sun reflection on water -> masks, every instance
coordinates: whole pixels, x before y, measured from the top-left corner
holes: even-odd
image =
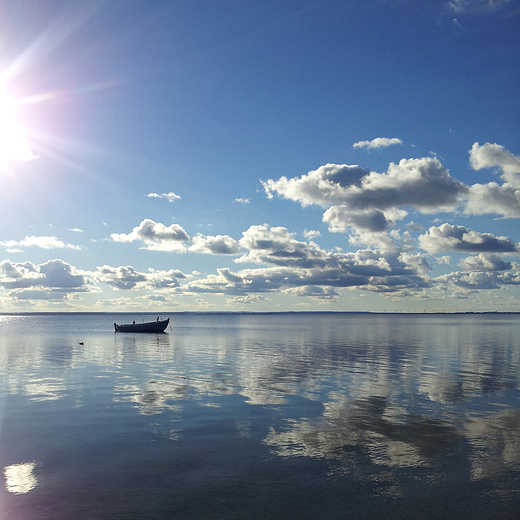
[[[5,467],[4,472],[6,480],[6,490],[14,494],[26,494],[37,486],[38,482],[34,472],[36,466],[36,462],[28,462],[26,463],[16,464]]]

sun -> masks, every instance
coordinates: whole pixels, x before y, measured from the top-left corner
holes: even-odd
[[[16,115],[17,101],[12,98],[5,90],[0,87],[0,167],[5,167],[16,162],[25,162],[38,158],[33,153],[27,140],[24,135],[24,130],[18,121]]]

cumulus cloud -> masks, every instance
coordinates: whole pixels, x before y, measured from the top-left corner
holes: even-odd
[[[261,181],[267,197],[272,198],[276,195],[299,203],[303,206],[316,205],[327,208],[323,220],[329,224],[331,231],[344,232],[350,228],[360,232],[381,232],[392,226],[398,211],[415,210],[425,214],[463,209],[465,213],[474,215],[495,214],[511,218],[520,216],[520,158],[498,144],[484,144],[474,143],[470,151],[470,166],[476,170],[495,167],[500,169],[503,184],[492,182],[468,186],[452,177],[448,169],[443,166],[437,157],[426,157],[415,159],[403,159],[396,164],[390,163],[386,173],[378,173],[356,165],[336,164],[326,164],[299,177],[272,179]]]
[[[148,272],[140,272],[130,266],[122,266],[114,267],[106,265],[97,268],[97,272],[93,275],[96,280],[120,290],[145,289],[171,289],[180,286],[179,279],[186,279],[186,277],[181,271],[173,269],[168,271],[149,269]]]
[[[12,240],[4,241],[0,241],[0,244],[10,249],[24,247],[38,247],[44,249],[59,249],[63,248],[79,250],[82,248],[76,245],[66,243],[53,236],[26,236],[23,240],[19,241]]]
[[[88,289],[88,281],[84,275],[71,265],[61,260],[53,260],[37,265],[30,262],[14,263],[6,260],[0,263],[0,286],[11,291],[10,296],[20,299],[64,299],[68,293],[83,292]]]
[[[409,207],[425,213],[452,211],[460,205],[468,192],[468,187],[450,176],[449,172],[437,158],[428,157],[419,159],[402,159],[398,164],[390,163],[388,171],[382,174],[364,169],[357,166],[327,164],[298,178],[271,180],[262,183],[268,197],[272,198],[275,193],[284,198],[299,202],[304,207],[312,204],[328,207],[322,219],[329,224],[331,231],[343,232],[350,228],[360,231],[379,232],[386,230],[398,219],[403,218],[407,213],[404,208]]]
[[[315,230],[304,230],[302,234],[303,234],[304,237],[310,240],[317,237],[321,235],[321,234],[319,231]]]
[[[520,188],[520,157],[516,156],[504,147],[497,144],[486,143],[482,146],[476,141],[469,152],[470,156],[470,164],[473,169],[477,171],[486,168],[499,167],[502,171],[502,178],[513,187]]]
[[[326,262],[331,255],[313,243],[302,242],[295,239],[293,234],[283,227],[270,227],[265,224],[253,226],[243,233],[243,237],[239,240],[239,245],[249,252],[235,261],[241,263],[272,264],[286,266],[310,267],[322,265]]]
[[[520,285],[520,276],[518,273],[484,272],[453,272],[434,279],[439,284],[444,284],[448,287],[469,291],[498,289],[504,286],[516,286]]]
[[[475,184],[470,186],[465,209],[465,213],[473,215],[481,215],[494,214],[501,215],[508,218],[520,218],[520,190],[515,189],[510,186],[500,185],[495,182],[491,182],[486,184]]]
[[[297,287],[286,289],[282,292],[296,296],[301,297],[310,298],[314,300],[321,301],[331,302],[332,301],[338,301],[340,295],[335,289],[331,287],[311,286],[307,286],[303,287]]]
[[[160,251],[172,251],[181,252],[185,251],[184,243],[190,240],[189,236],[181,226],[177,224],[173,224],[168,227],[161,223],[157,223],[150,219],[146,219],[141,222],[139,226],[133,228],[132,232],[128,234],[112,234],[111,237],[114,242],[128,242],[141,241],[145,244],[144,249]]]
[[[198,253],[218,255],[236,255],[240,253],[240,248],[237,242],[227,235],[207,236],[199,234],[192,238],[193,245],[189,247],[189,251]]]
[[[520,157],[516,156],[504,147],[497,144],[486,143],[482,146],[476,141],[469,152],[470,156],[470,166],[476,171],[487,168],[499,168],[502,172],[500,176],[504,183],[500,185],[494,181],[486,184],[475,184],[470,187],[465,212],[471,214],[481,215],[488,214],[498,214],[508,217],[520,217]]]
[[[403,252],[387,252],[368,250],[362,250],[352,253],[331,252],[322,249],[313,242],[302,242],[295,239],[293,234],[283,227],[270,227],[266,224],[259,226],[251,226],[243,235],[239,245],[247,252],[234,262],[245,264],[250,263],[263,265],[268,267],[248,268],[234,272],[227,268],[218,269],[216,274],[209,275],[205,278],[192,281],[185,285],[186,290],[197,293],[215,293],[235,295],[273,292],[282,290],[290,294],[302,296],[306,295],[315,299],[334,301],[338,297],[333,288],[350,288],[355,287],[381,292],[395,292],[403,290],[419,290],[430,285],[429,279],[423,275],[430,269],[423,255]]]
[[[509,262],[504,262],[497,254],[481,253],[479,255],[468,257],[462,260],[459,265],[466,271],[475,272],[498,271],[505,271],[512,268],[512,264]]]
[[[272,199],[275,193],[284,198],[299,202],[303,207],[311,205],[319,205],[325,207],[343,202],[348,193],[348,188],[352,186],[360,186],[361,180],[369,174],[370,170],[354,165],[345,165],[327,164],[298,178],[289,179],[284,176],[277,181],[270,179],[262,183],[268,197]]]
[[[121,290],[136,288],[137,284],[146,282],[146,274],[137,272],[132,266],[121,266],[116,268],[106,265],[97,268],[97,279],[102,282]]]
[[[384,212],[377,209],[370,209],[359,211],[352,211],[345,205],[333,206],[325,211],[322,220],[329,225],[329,231],[334,232],[344,232],[350,227],[359,230],[365,230],[371,232],[381,232],[386,230],[395,223],[395,221],[403,219],[407,214],[405,210],[391,209]]]
[[[462,226],[451,225],[446,223],[438,227],[433,226],[424,234],[419,237],[419,243],[421,248],[432,254],[451,251],[468,252],[478,252],[513,253],[519,251],[518,246],[506,237],[497,237],[489,233],[480,233]]]
[[[381,174],[372,171],[363,181],[361,187],[352,187],[344,201],[349,207],[362,209],[369,208],[385,209],[392,207],[412,206],[424,213],[454,210],[460,203],[460,199],[467,191],[467,187],[462,183],[452,178],[448,170],[444,168],[437,158],[426,157],[419,159],[402,159],[398,164],[390,163],[387,173]]]
[[[403,142],[400,138],[388,138],[380,137],[374,139],[370,141],[367,140],[354,143],[353,148],[363,148],[372,149],[385,148],[393,145],[402,144]]]
[[[249,204],[251,199],[249,198],[237,198],[236,197],[235,202],[246,204]]]
[[[159,194],[155,193],[150,193],[149,192],[148,197],[153,198],[157,198],[166,199],[170,202],[174,202],[175,200],[179,200],[182,198],[181,197],[173,192],[168,193]]]

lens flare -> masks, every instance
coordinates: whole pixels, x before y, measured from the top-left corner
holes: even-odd
[[[17,103],[8,93],[0,89],[0,166],[6,166],[14,162],[25,162],[38,158],[33,153],[27,140],[24,135],[24,131],[17,119],[16,112]]]

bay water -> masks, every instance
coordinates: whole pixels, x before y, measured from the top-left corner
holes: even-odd
[[[113,323],[156,320],[157,315],[33,315],[0,317],[0,514],[1,520],[168,519],[520,519],[520,314],[413,315],[318,313],[274,314],[172,314],[166,334],[114,333]]]

